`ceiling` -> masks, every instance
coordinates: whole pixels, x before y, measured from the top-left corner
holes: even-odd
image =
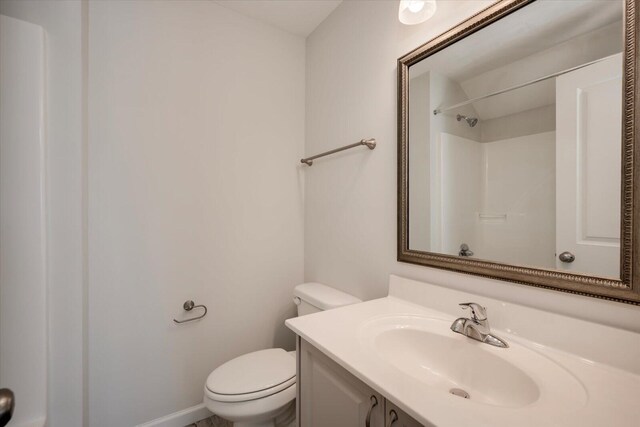
[[[437,71],[456,81],[464,81],[488,71],[508,64],[614,22],[621,20],[623,16],[623,3],[615,1],[589,0],[582,1],[556,0],[533,3],[475,34],[443,50],[411,67],[411,78],[431,70]]]
[[[584,0],[580,1],[557,0],[535,2],[412,66],[409,77],[413,78],[427,72],[436,72],[459,84],[467,98],[471,99],[507,88],[620,52],[623,46],[622,27],[623,1]],[[555,82],[551,79],[543,82],[473,103],[476,116],[482,120],[497,118],[537,108],[555,103]]]
[[[307,37],[343,0],[213,0],[218,4],[247,16],[271,25],[293,34]]]

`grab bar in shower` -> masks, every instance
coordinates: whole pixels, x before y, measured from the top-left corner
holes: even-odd
[[[199,316],[183,320],[176,320],[174,317],[173,321],[178,324],[194,321],[202,318],[206,316],[207,312],[207,307],[204,305],[195,305],[194,301],[190,300],[188,300],[184,302],[183,307],[185,311],[190,311],[194,309],[195,308],[200,308],[200,307],[204,309],[204,312]]]
[[[322,157],[342,151],[359,146],[363,145],[367,146],[372,151],[376,146],[376,141],[373,137],[369,139],[364,139],[356,143],[335,149],[319,154],[306,158],[301,159],[300,162],[308,165],[309,166],[313,166],[313,160]]]

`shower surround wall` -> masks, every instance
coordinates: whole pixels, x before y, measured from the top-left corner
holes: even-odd
[[[438,175],[431,178],[440,188],[442,197],[438,200],[432,199],[432,210],[442,212],[442,222],[438,232],[441,246],[433,251],[456,255],[462,243],[467,243],[473,251],[476,258],[515,264],[525,264],[547,268],[555,268],[555,245],[556,241],[555,224],[555,131],[485,143],[445,133],[439,135],[439,162],[442,166]]]
[[[48,378],[40,382],[40,387],[47,386],[47,427],[63,427],[87,425],[83,419],[85,354],[84,350],[85,326],[85,207],[84,203],[85,165],[84,161],[86,120],[85,111],[86,94],[85,89],[86,78],[83,53],[86,31],[83,21],[86,3],[75,0],[42,1],[24,0],[0,0],[0,13],[41,26],[45,31],[45,116],[46,152],[45,157],[47,203],[47,266]]]
[[[219,364],[243,353],[273,346],[294,347],[293,335],[282,326],[285,319],[296,315],[290,292],[303,278],[303,188],[298,160],[303,156],[304,124],[304,39],[267,26],[208,1],[89,1],[89,151],[88,155],[89,289],[89,423],[92,427],[133,426],[201,404],[205,378]],[[182,302],[191,299],[208,307],[208,315],[198,322],[176,325],[171,319],[183,316]]]
[[[411,224],[409,231],[409,240],[412,248],[425,251],[443,246],[442,233],[431,231],[441,229],[443,220],[440,209],[430,209],[436,199],[439,203],[443,197],[442,185],[431,177],[439,176],[442,165],[439,140],[443,132],[475,140],[480,140],[480,128],[468,126],[465,121],[458,121],[455,113],[433,115],[434,108],[454,104],[468,99],[459,84],[435,71],[429,71],[410,79],[409,116],[409,140],[411,156],[409,158],[410,183],[409,187],[410,197],[409,215]],[[469,105],[456,110],[456,113],[472,117],[478,117],[474,107]]]

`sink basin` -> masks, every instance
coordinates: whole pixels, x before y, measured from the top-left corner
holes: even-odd
[[[586,392],[580,383],[565,369],[534,350],[507,340],[510,348],[498,348],[471,339],[450,330],[451,321],[409,315],[384,317],[371,320],[361,326],[359,335],[364,346],[382,362],[390,365],[406,377],[422,382],[437,392],[449,394],[452,399],[467,399],[471,402],[508,408],[512,408],[535,404],[544,396],[546,400],[560,392],[565,403],[568,397],[574,404],[581,405],[586,401]]]

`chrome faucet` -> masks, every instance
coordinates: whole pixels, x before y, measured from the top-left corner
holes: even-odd
[[[505,341],[491,333],[485,308],[476,303],[471,302],[459,304],[463,309],[471,309],[471,318],[459,318],[455,320],[451,326],[451,330],[455,332],[484,343],[507,349],[508,345]]]

